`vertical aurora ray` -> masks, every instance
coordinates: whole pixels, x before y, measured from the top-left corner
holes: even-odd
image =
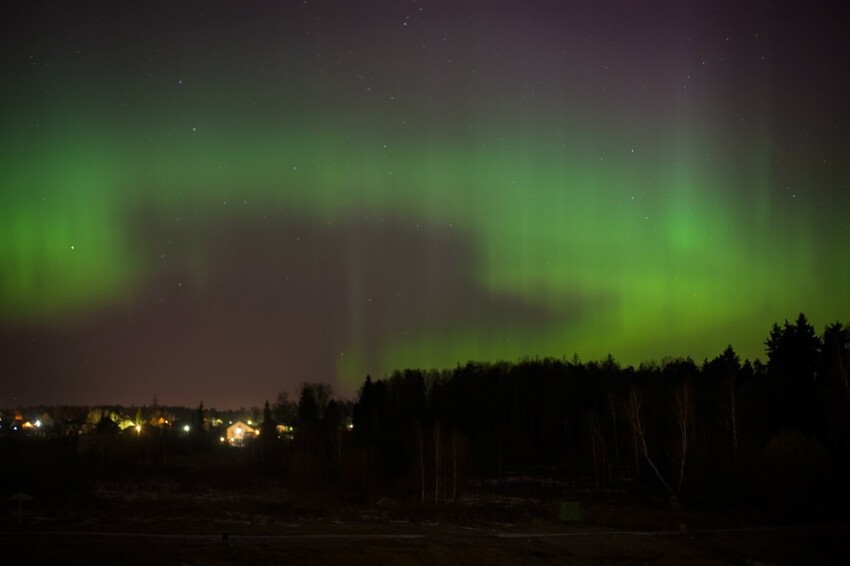
[[[134,277],[144,269],[145,258],[133,257],[120,214],[120,195],[115,194],[115,171],[105,150],[82,147],[83,139],[54,150],[47,156],[23,152],[4,143],[4,206],[0,212],[0,231],[4,245],[0,257],[0,265],[4,274],[0,296],[0,311],[5,319],[21,320],[80,315],[79,309],[89,304],[100,305],[131,297],[134,292]]]

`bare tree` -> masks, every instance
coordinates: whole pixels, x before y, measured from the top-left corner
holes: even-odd
[[[451,437],[452,445],[452,473],[453,477],[452,490],[452,497],[453,501],[457,502],[457,454],[456,445],[457,433],[453,432]]]
[[[730,368],[727,373],[728,398],[729,402],[730,420],[730,424],[732,435],[732,445],[733,455],[737,456],[738,452],[738,435],[737,412],[737,393],[735,385],[735,374]]]
[[[607,387],[606,390],[612,422],[613,445],[614,453],[614,466],[617,471],[618,477],[619,479],[620,470],[619,447],[618,431],[617,414],[617,410],[614,398],[614,395],[610,387]]]
[[[823,350],[827,364],[828,369],[835,375],[842,389],[846,399],[850,402],[850,328],[839,323],[835,323],[827,326],[824,332],[824,345]]]
[[[642,413],[643,396],[641,391],[632,385],[626,400],[626,417],[632,429],[635,442],[635,448],[645,460],[658,478],[671,495],[675,495],[674,491],[665,479],[651,457],[647,446],[645,430]]]
[[[682,381],[675,389],[673,395],[674,415],[679,436],[675,452],[678,466],[678,481],[676,491],[674,495],[678,496],[682,487],[688,451],[693,435],[694,412],[690,385],[688,381]]]
[[[434,426],[435,457],[435,502],[439,502],[440,496],[440,477],[441,473],[440,466],[441,465],[440,458],[441,430],[439,421],[435,421]]]
[[[588,415],[587,419],[590,436],[591,448],[591,453],[593,461],[594,477],[595,487],[610,481],[612,476],[611,461],[608,452],[608,448],[605,436],[600,425],[596,411],[592,411]]]
[[[426,497],[425,472],[425,463],[424,440],[424,428],[421,422],[419,424],[419,450],[420,470],[421,492],[421,501],[424,505]]]
[[[718,372],[717,376],[723,390],[719,391],[720,397],[717,417],[720,425],[724,428],[728,428],[731,435],[732,453],[737,456],[739,443],[738,426],[738,398],[737,377],[741,369],[740,359],[730,344],[719,357],[712,361],[711,365],[717,364]]]

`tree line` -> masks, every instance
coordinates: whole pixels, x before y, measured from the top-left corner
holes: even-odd
[[[850,470],[850,329],[839,323],[829,324],[819,336],[803,314],[794,321],[773,325],[765,342],[766,362],[741,360],[731,345],[714,358],[698,364],[686,357],[623,367],[610,355],[601,362],[544,358],[492,363],[469,362],[449,370],[399,370],[379,381],[367,376],[352,410],[352,430],[346,430],[337,403],[314,385],[304,385],[298,403],[276,403],[274,414],[285,418],[287,409],[298,426],[293,446],[275,456],[273,435],[265,435],[264,457],[272,470],[369,493],[376,492],[428,501],[454,500],[487,481],[511,473],[539,473],[578,488],[605,490],[625,489],[710,505],[779,501],[797,509],[824,498],[846,500],[848,491],[841,480]]]
[[[335,398],[328,384],[304,383],[294,399],[283,393],[265,407],[228,413],[204,408],[141,408],[131,423],[145,422],[144,427],[116,431],[115,410],[83,413],[101,438],[60,435],[53,441],[71,464],[88,462],[95,468],[141,470],[192,462],[201,453],[220,452],[221,458],[209,460],[247,467],[253,477],[262,473],[295,487],[367,498],[384,496],[431,503],[453,501],[524,476],[590,494],[660,497],[693,505],[776,505],[799,511],[828,502],[838,505],[850,502],[850,490],[843,480],[850,474],[850,327],[839,323],[829,324],[819,335],[802,313],[795,321],[772,325],[765,342],[766,362],[742,360],[730,345],[713,359],[670,358],[633,367],[621,365],[611,355],[600,361],[539,358],[508,362],[470,362],[445,370],[404,369],[375,380],[367,375],[354,401]],[[242,448],[230,447],[225,438],[227,425],[245,417],[260,433]],[[17,436],[4,430],[0,449],[20,455]],[[56,419],[71,419],[71,412],[55,410]],[[165,426],[149,424],[168,418]]]

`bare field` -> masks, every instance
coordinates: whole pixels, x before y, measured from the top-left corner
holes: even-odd
[[[587,527],[498,531],[449,525],[410,525],[406,527],[379,525],[333,525],[311,524],[279,529],[276,534],[224,536],[218,533],[140,532],[23,531],[2,533],[4,555],[16,562],[39,563],[65,562],[69,559],[95,559],[102,563],[127,564],[223,564],[242,563],[313,564],[317,563],[350,564],[527,564],[542,563],[578,564],[786,564],[843,563],[849,557],[845,542],[850,532],[848,526],[818,526],[687,532],[633,532]]]
[[[656,506],[589,502],[583,505],[582,522],[560,523],[553,502],[529,497],[469,497],[455,503],[421,505],[383,499],[366,505],[328,496],[298,494],[297,498],[285,489],[269,485],[228,490],[199,485],[191,489],[176,484],[146,481],[138,484],[98,482],[85,495],[56,502],[40,500],[29,502],[18,527],[16,510],[7,505],[0,526],[0,543],[6,563],[47,563],[92,560],[108,564],[438,564],[801,564],[846,562],[850,557],[845,540],[850,540],[850,524],[778,525],[748,522],[739,517],[677,511]]]

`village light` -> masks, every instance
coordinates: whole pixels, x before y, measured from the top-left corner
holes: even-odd
[[[41,426],[41,422],[40,420],[36,420],[35,425],[35,427],[39,428]]]
[[[225,441],[225,437],[221,436],[223,437],[219,437],[221,438],[219,439],[221,443],[224,443]]]
[[[187,425],[184,425],[183,430],[188,433],[190,431],[190,427],[187,423]]]
[[[139,433],[141,432],[141,425],[137,424],[135,427],[136,432]]]

